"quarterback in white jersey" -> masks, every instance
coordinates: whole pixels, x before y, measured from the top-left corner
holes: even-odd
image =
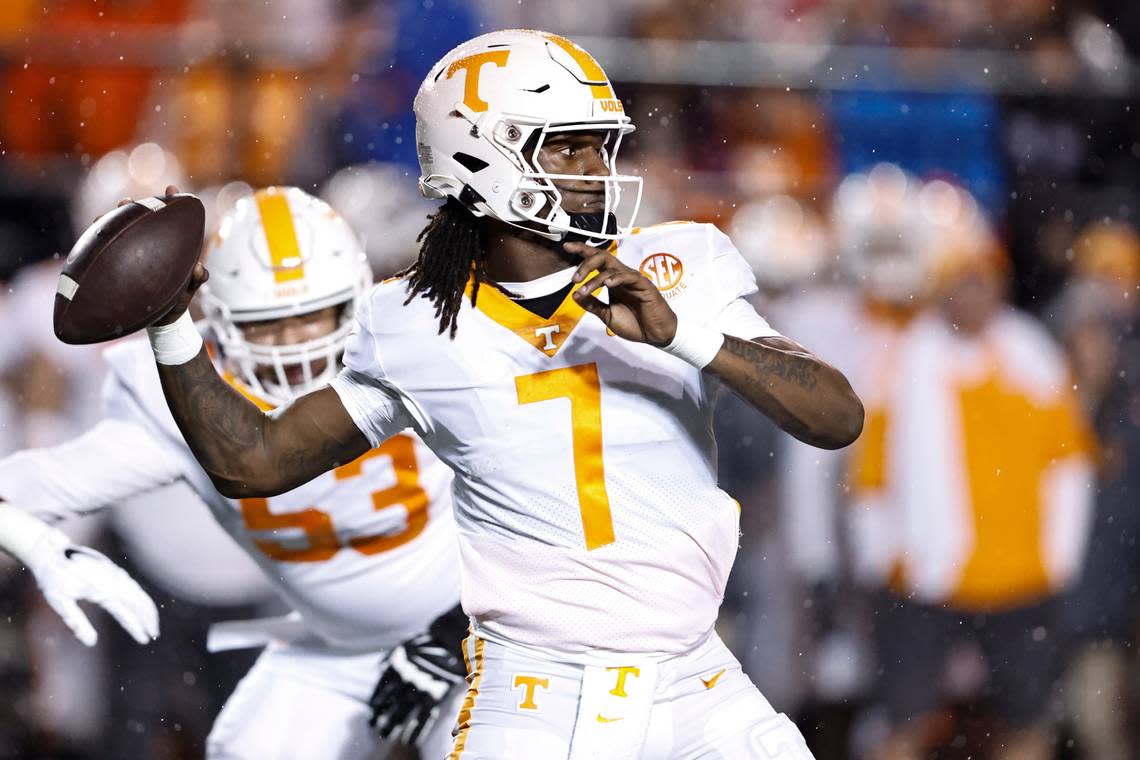
[[[640,179],[618,174],[616,156],[622,136],[634,129],[599,64],[579,46],[555,34],[518,30],[485,34],[453,50],[430,71],[415,101],[424,194],[447,200],[424,231],[418,260],[402,277],[376,286],[360,309],[345,354],[345,369],[328,388],[306,395],[276,415],[265,416],[216,378],[180,304],[148,329],[169,405],[201,464],[221,491],[238,498],[278,492],[411,426],[455,473],[453,496],[462,554],[464,608],[474,620],[467,646],[469,691],[462,707],[452,758],[765,758],[810,756],[795,725],[771,708],[712,630],[737,543],[738,506],[717,487],[711,419],[717,389],[725,384],[801,440],[831,449],[847,445],[860,434],[863,408],[842,375],[794,342],[776,334],[743,297],[756,289],[752,274],[728,239],[712,226],[675,224],[635,231],[622,201],[640,197]],[[207,274],[198,267],[184,300]]]
[[[54,448],[25,451],[0,461],[0,498],[11,504],[0,515],[0,527],[14,508],[51,522],[113,504],[180,479],[190,483],[228,534],[254,559],[295,614],[281,619],[224,623],[210,634],[212,649],[269,645],[222,711],[209,738],[207,753],[210,758],[381,757],[384,747],[370,726],[370,699],[396,648],[404,659],[415,656],[400,645],[421,635],[458,604],[459,569],[450,499],[451,474],[414,434],[401,432],[360,456],[287,492],[268,498],[229,499],[219,494],[194,459],[167,408],[147,342],[131,341],[111,347],[105,355],[110,372],[104,391],[108,418],[81,437]],[[334,377],[357,304],[372,280],[363,252],[348,227],[327,205],[295,188],[269,188],[239,202],[208,246],[207,254],[218,275],[202,298],[224,378],[232,386],[266,411]],[[141,640],[155,631],[153,606],[101,556],[84,549],[73,560],[57,537],[30,554],[49,560],[28,561],[49,598],[85,595],[52,582],[78,560],[110,577],[90,591]],[[429,756],[445,753],[462,689],[453,687],[450,706],[419,742]],[[88,642],[95,636],[84,620],[76,624]],[[454,638],[455,660],[459,662],[459,632]],[[60,609],[73,622],[71,602]]]

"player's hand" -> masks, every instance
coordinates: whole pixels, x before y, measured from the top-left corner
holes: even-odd
[[[615,334],[628,340],[647,343],[658,347],[668,345],[676,335],[677,317],[658,289],[641,273],[625,265],[615,256],[601,249],[581,243],[565,243],[564,249],[583,258],[572,280],[579,284],[572,293],[573,298],[582,308],[598,317]],[[594,295],[602,287],[608,288],[608,303],[603,302]],[[586,281],[594,272],[599,273],[592,280]]]
[[[414,744],[428,726],[436,719],[453,689],[465,680],[466,670],[461,654],[461,638],[468,623],[466,616],[457,607],[435,621],[429,631],[399,645],[386,657],[380,680],[370,700],[373,713],[371,722],[380,737],[410,745]]]
[[[158,611],[153,601],[128,574],[102,554],[92,549],[73,544],[65,534],[53,528],[37,544],[26,562],[47,602],[83,644],[93,646],[98,639],[95,629],[78,605],[78,601],[88,601],[103,607],[140,644],[147,644],[159,635]]]
[[[174,322],[188,309],[193,298],[198,289],[209,279],[209,273],[200,259],[195,265],[185,292],[168,312],[153,323],[157,325],[164,325]],[[180,191],[175,185],[168,185],[165,190],[165,195],[175,195]]]

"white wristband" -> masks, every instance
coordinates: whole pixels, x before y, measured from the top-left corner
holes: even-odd
[[[35,573],[40,562],[39,558],[42,554],[42,549],[52,544],[60,543],[61,532],[34,516],[8,503],[0,503],[0,548],[10,554]],[[63,538],[63,543],[67,543],[67,539]],[[44,539],[55,539],[48,542]]]
[[[147,332],[157,363],[165,365],[180,365],[194,358],[202,348],[203,340],[188,311],[186,311],[173,323],[148,327]]]
[[[699,369],[703,369],[713,360],[724,343],[725,337],[722,333],[710,328],[691,324],[679,318],[674,339],[667,345],[662,348],[665,352],[682,359]]]

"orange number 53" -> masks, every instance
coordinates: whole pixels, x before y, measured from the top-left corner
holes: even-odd
[[[390,457],[396,476],[396,483],[391,487],[371,493],[373,509],[378,511],[402,503],[407,511],[407,524],[404,530],[394,534],[350,538],[347,545],[364,555],[372,555],[397,548],[415,539],[424,529],[428,520],[428,497],[420,484],[413,440],[405,435],[396,435],[357,459],[334,470],[334,478],[339,481],[362,476],[364,460],[385,456]],[[268,539],[255,539],[254,543],[265,554],[274,560],[292,562],[319,562],[332,558],[343,546],[335,531],[331,516],[325,511],[315,508],[282,514],[271,514],[268,500],[264,498],[249,498],[239,501],[244,521],[250,531],[272,531],[290,528],[301,528],[309,545],[300,548],[287,546],[283,541]]]
[[[587,550],[592,550],[614,542],[615,536],[608,495],[605,486],[602,453],[601,404],[600,383],[595,363],[550,370],[515,378],[519,404],[535,403],[560,398],[569,398],[571,409],[571,426],[575,479]]]

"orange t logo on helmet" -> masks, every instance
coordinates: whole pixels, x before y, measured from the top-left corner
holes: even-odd
[[[506,64],[510,51],[505,49],[481,52],[457,60],[451,64],[447,71],[448,80],[458,71],[462,70],[466,72],[466,78],[464,84],[464,104],[474,112],[483,112],[488,110],[489,104],[479,97],[479,79],[481,70],[484,64],[492,63],[501,68]]]

